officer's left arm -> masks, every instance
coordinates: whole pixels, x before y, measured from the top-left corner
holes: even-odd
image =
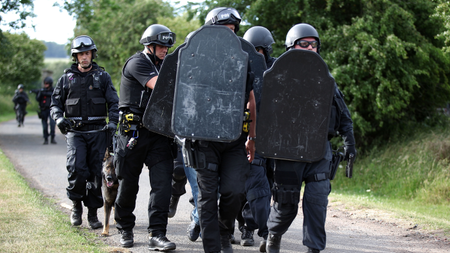
[[[356,142],[355,141],[353,130],[353,124],[350,113],[344,101],[344,99],[342,94],[338,89],[337,92],[337,101],[339,108],[340,111],[341,109],[340,124],[338,130],[344,141],[345,149],[345,160],[348,160],[350,154],[353,154],[354,158],[356,158],[356,154],[357,152],[355,146]]]
[[[151,78],[146,84],[147,87],[153,90],[155,86],[158,76],[155,76]]]
[[[108,108],[108,112],[109,122],[111,122],[117,124],[119,119],[119,111],[118,106],[119,100],[116,89],[115,88],[111,80],[111,79],[110,75],[105,72],[106,74],[104,78],[104,83],[106,87],[105,92],[105,98],[107,102]]]
[[[247,107],[250,111],[250,118],[251,120],[249,130],[249,137],[256,137],[256,103],[254,94],[253,89],[251,92],[250,90],[249,101]],[[255,152],[255,144],[254,140],[247,140],[246,145],[246,146],[248,157],[249,162],[252,162],[254,158]]]

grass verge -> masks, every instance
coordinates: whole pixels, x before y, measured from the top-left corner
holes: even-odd
[[[352,210],[370,208],[391,212],[391,216],[406,220],[428,231],[438,230],[441,235],[450,237],[450,214],[449,210],[450,204],[450,131],[446,125],[442,126],[422,128],[418,126],[414,134],[405,137],[400,140],[388,143],[382,147],[375,148],[364,157],[358,157],[354,167],[353,179],[348,179],[343,174],[344,168],[340,169],[334,181],[332,181],[333,192],[332,196],[338,200],[349,204]]]
[[[25,180],[15,169],[3,152],[0,150],[0,195],[0,247],[2,252],[107,252],[107,246],[97,239],[97,235],[83,228],[75,228],[71,226],[66,215],[54,207],[49,199],[46,198],[36,190],[30,188]]]

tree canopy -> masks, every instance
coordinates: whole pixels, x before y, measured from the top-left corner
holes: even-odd
[[[436,108],[444,106],[450,99],[449,75],[450,71],[450,58],[448,54],[450,19],[447,14],[450,9],[448,1],[439,0],[292,0],[207,0],[201,3],[189,3],[185,8],[188,13],[184,16],[177,16],[171,6],[160,0],[66,0],[65,8],[78,16],[75,35],[89,34],[99,47],[99,61],[105,65],[116,82],[120,79],[120,70],[127,57],[143,48],[138,42],[145,28],[154,23],[164,24],[177,34],[177,44],[182,43],[185,35],[201,26],[207,14],[212,8],[222,6],[234,7],[239,11],[243,19],[238,35],[242,36],[249,27],[259,25],[267,28],[272,32],[275,42],[273,56],[279,56],[285,51],[284,42],[286,34],[293,25],[304,22],[313,25],[319,31],[321,43],[321,54],[345,96],[345,100],[352,114],[358,144],[368,145],[375,138],[388,138],[391,130],[403,126],[409,122],[423,122],[437,112]],[[183,20],[188,17],[193,21],[187,22]]]
[[[392,129],[404,126],[405,122],[411,121],[420,122],[433,115],[438,107],[443,107],[450,99],[450,88],[448,79],[450,72],[450,59],[443,49],[445,42],[449,43],[447,30],[450,30],[449,5],[448,1],[434,0],[318,0],[314,1],[302,0],[244,0],[240,1],[230,0],[222,0],[214,1],[208,0],[199,5],[190,4],[190,14],[198,14],[198,19],[202,23],[208,11],[215,7],[222,6],[234,7],[239,11],[246,25],[240,32],[241,36],[248,27],[259,25],[266,27],[272,32],[275,40],[274,55],[278,56],[285,51],[284,46],[285,37],[289,29],[297,23],[309,23],[318,29],[322,45],[321,54],[344,94],[355,124],[355,132],[360,143],[369,144],[373,138],[388,137]]]
[[[183,43],[183,38],[191,31],[192,23],[186,22],[186,18],[175,17],[174,10],[169,4],[159,0],[99,0],[95,1],[83,0],[66,2],[65,7],[69,12],[75,14],[77,18],[77,25],[75,31],[75,36],[83,34],[90,35],[98,47],[98,60],[99,64],[105,67],[112,77],[114,83],[119,84],[122,66],[129,57],[138,51],[142,51],[144,47],[138,42],[147,27],[153,24],[158,23],[166,25],[170,29],[177,34],[177,41],[176,45]]]
[[[10,43],[8,50],[9,57],[0,57],[0,86],[6,86],[15,87],[20,83],[26,85],[38,81],[41,77],[41,71],[44,65],[44,52],[46,47],[42,41],[31,39],[24,33],[20,34],[12,34],[8,32],[4,32],[4,36]]]

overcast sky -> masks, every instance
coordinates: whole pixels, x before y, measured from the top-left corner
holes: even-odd
[[[31,39],[43,40],[49,42],[55,42],[59,44],[65,44],[69,42],[69,39],[73,37],[73,30],[76,24],[76,20],[72,17],[64,10],[60,11],[59,7],[53,7],[53,3],[59,2],[61,6],[64,0],[34,0],[34,12],[37,17],[27,21],[27,27],[21,30],[13,30],[14,33],[26,32]],[[187,1],[194,2],[201,2],[201,0],[167,0],[167,2],[171,2],[174,7],[176,2],[180,2],[179,6],[184,5]],[[16,15],[7,14],[3,16],[4,21],[11,21],[18,18]],[[9,30],[8,27],[2,26],[1,29],[5,31]],[[31,26],[32,22],[35,26],[35,30]]]

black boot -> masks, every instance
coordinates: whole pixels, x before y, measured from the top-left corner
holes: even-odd
[[[88,220],[89,224],[92,229],[95,229],[103,227],[102,223],[98,220],[97,213],[97,208],[89,208],[88,211]]]
[[[51,137],[51,144],[57,144],[57,142],[56,142],[54,137]]]
[[[248,230],[246,226],[243,226],[241,232],[242,232],[240,244],[242,246],[252,246],[254,245],[254,241],[253,237],[254,231],[252,230]]]
[[[174,250],[177,248],[176,247],[175,243],[174,243],[169,240],[168,240],[166,236],[162,234],[154,236],[151,232],[149,235],[149,250],[156,251],[165,251]]]
[[[46,137],[43,144],[43,145],[47,145],[48,143],[48,139]]]
[[[169,208],[168,218],[170,218],[174,217],[176,213],[177,207],[180,197],[181,196],[177,196],[173,195],[171,197]]]
[[[311,248],[308,247],[307,253],[320,253],[320,250]]]
[[[281,234],[280,236],[276,235],[273,235],[269,233],[267,240],[266,249],[267,252],[270,253],[278,253],[280,252]]]
[[[220,242],[221,240],[221,253],[233,253],[233,249],[230,240],[230,236],[228,235],[221,235]]]
[[[82,216],[83,208],[81,202],[82,201],[73,201],[73,204],[72,211],[70,219],[73,226],[80,226],[82,223]]]

